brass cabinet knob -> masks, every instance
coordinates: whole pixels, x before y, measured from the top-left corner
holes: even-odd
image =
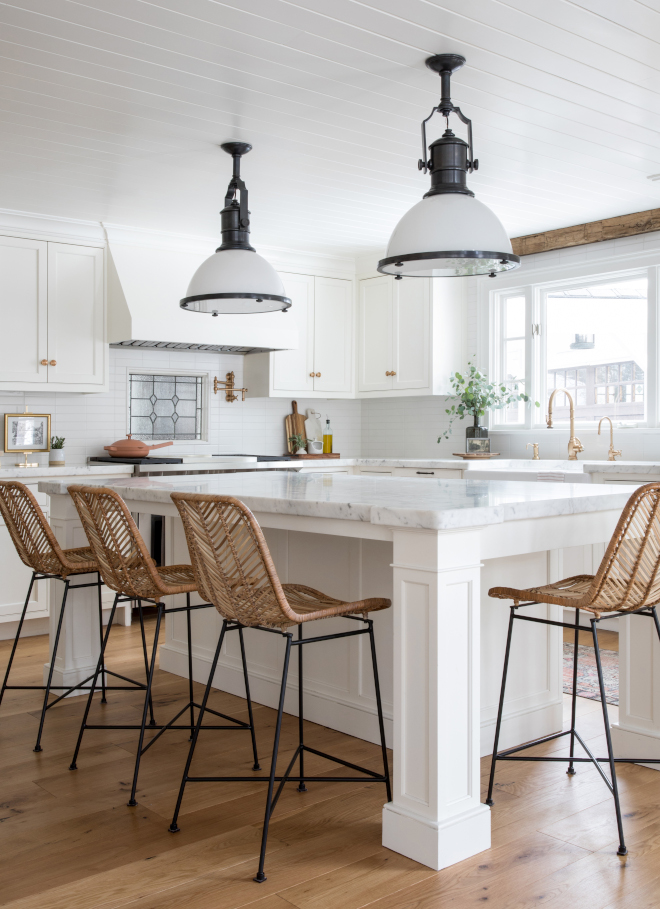
[[[396,371],[391,371],[390,375],[392,376],[396,376]]]
[[[314,375],[317,377],[321,377],[321,373],[319,372],[318,372]]]
[[[311,376],[309,377],[314,377],[315,375],[314,371],[313,373],[312,371],[309,375]]]
[[[389,377],[391,374],[391,372],[390,371],[386,371],[385,375]]]
[[[49,365],[51,366],[55,366],[57,365],[57,361],[53,359],[52,361],[51,359]]]
[[[48,361],[46,359],[42,359],[41,361],[41,365],[48,365]]]

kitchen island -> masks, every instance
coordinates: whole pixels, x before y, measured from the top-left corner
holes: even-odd
[[[394,608],[374,616],[385,705],[390,715],[389,734],[394,753],[393,799],[383,810],[383,844],[437,870],[490,847],[490,809],[480,802],[479,756],[491,750],[508,616],[507,605],[487,598],[488,588],[498,583],[521,587],[553,581],[574,572],[571,558],[597,561],[633,488],[596,485],[398,478],[261,472],[244,474],[109,481],[134,512],[163,514],[167,520],[167,563],[189,561],[182,527],[169,493],[176,490],[238,496],[254,511],[266,534],[281,580],[312,585],[346,601],[368,596],[391,596]],[[501,742],[502,748],[559,730],[562,720],[561,629],[531,624],[517,632]],[[372,741],[377,741],[375,701],[369,682],[370,667],[359,638],[352,638],[343,649],[319,647],[307,673],[306,718]],[[98,629],[92,626],[86,591],[79,591],[72,611],[80,619],[67,626],[67,644],[62,648],[63,674],[72,680],[93,670],[98,646]],[[246,641],[253,699],[272,706],[275,702],[282,655],[279,638],[248,631]],[[219,617],[208,609],[195,614],[193,630],[194,676],[204,682],[219,631]],[[187,675],[185,619],[173,616],[161,652],[160,668]],[[39,485],[49,495],[59,531],[71,535],[79,523],[64,481],[54,479]],[[214,682],[219,688],[243,695],[239,656],[228,643]],[[537,606],[537,615],[560,619],[558,606]],[[285,709],[296,712],[296,689],[292,683]]]

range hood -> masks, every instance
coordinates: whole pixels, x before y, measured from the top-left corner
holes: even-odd
[[[104,224],[108,243],[108,339],[111,347],[133,347],[191,351],[248,354],[295,348],[299,345],[298,332],[294,320],[290,315],[280,312],[253,314],[223,314],[216,316],[186,313],[179,306],[179,300],[184,295],[191,276],[213,250],[212,240],[208,245],[192,237],[188,244],[148,231],[141,231]]]

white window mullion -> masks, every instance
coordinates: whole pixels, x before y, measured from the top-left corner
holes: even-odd
[[[660,423],[659,403],[660,399],[660,371],[658,367],[660,356],[660,283],[659,267],[655,266],[647,269],[648,279],[648,354],[646,388],[646,392],[648,396],[646,404],[647,423],[648,427],[658,427]]]

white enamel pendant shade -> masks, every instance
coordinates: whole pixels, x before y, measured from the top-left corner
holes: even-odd
[[[415,277],[447,277],[498,273],[515,268],[520,264],[519,257],[513,255],[511,243],[501,222],[488,206],[468,194],[448,192],[427,196],[405,214],[394,229],[387,250],[386,257],[379,262],[378,271],[385,274]]]
[[[179,304],[189,312],[233,314],[257,313],[287,310],[292,303],[286,295],[282,281],[272,265],[254,251],[243,249],[226,249],[216,252],[202,263],[192,277],[185,296]]]

